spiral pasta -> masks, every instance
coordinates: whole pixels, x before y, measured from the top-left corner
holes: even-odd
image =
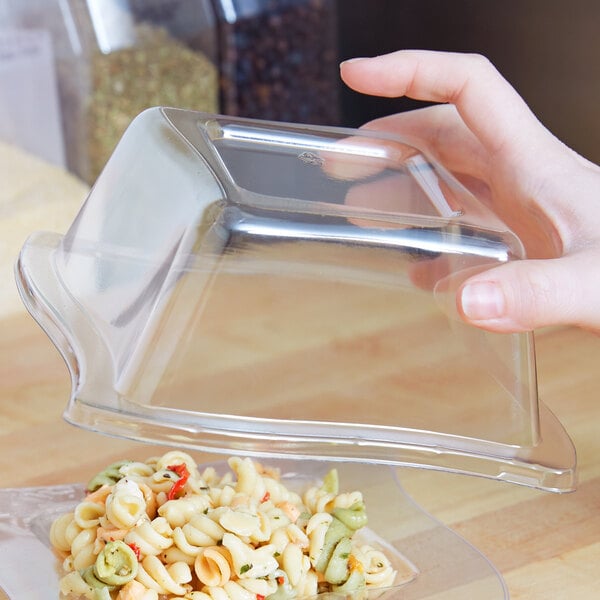
[[[50,529],[49,540],[52,546],[60,552],[70,552],[72,543],[76,536],[80,533],[82,529],[75,521],[73,512],[65,513],[53,521]]]
[[[221,546],[209,546],[201,550],[196,557],[194,561],[194,569],[199,581],[205,586],[214,587],[222,587],[226,582],[230,580],[232,572],[231,570],[232,560],[230,552],[225,548]]]
[[[138,484],[134,481],[124,477],[115,484],[111,494],[106,499],[106,518],[111,525],[119,529],[134,527],[142,518],[146,513],[146,504],[143,493]]]
[[[137,581],[148,588],[156,591],[160,594],[171,594],[177,596],[184,596],[189,589],[184,584],[190,582],[192,578],[191,570],[187,564],[181,562],[177,562],[166,565],[155,556],[147,556],[141,561],[136,578]]]
[[[92,565],[95,561],[97,553],[96,538],[96,532],[92,529],[82,529],[72,541],[70,551],[70,556],[66,559],[65,564],[70,566],[74,570],[80,570]]]
[[[84,501],[78,504],[74,512],[74,521],[83,529],[94,527],[100,524],[100,519],[105,513],[105,505],[96,502]]]
[[[130,529],[124,538],[125,542],[137,548],[140,553],[144,555],[157,555],[169,548],[173,543],[173,531],[166,519],[162,517],[158,517],[153,520],[143,520],[134,527]]]
[[[173,533],[173,541],[178,548],[185,553],[193,557],[197,556],[204,548],[213,546],[222,540],[225,530],[220,524],[214,521],[204,514],[197,514],[181,527],[176,527]]]
[[[211,500],[205,495],[194,494],[190,496],[165,502],[158,510],[158,514],[166,519],[172,527],[180,527],[191,520],[195,515],[202,514],[211,506]]]
[[[248,458],[233,457],[228,460],[230,471],[221,475],[212,467],[199,471],[191,456],[181,451],[171,451],[143,462],[123,461],[111,464],[89,482],[87,495],[72,511],[57,518],[50,528],[50,543],[62,559],[65,572],[60,584],[61,594],[93,600],[277,600],[307,597],[323,592],[352,592],[362,588],[392,586],[397,573],[386,554],[377,548],[356,542],[355,532],[366,525],[367,519],[362,493],[357,491],[339,493],[337,472],[332,469],[320,485],[309,487],[302,496],[286,487],[277,471]]]

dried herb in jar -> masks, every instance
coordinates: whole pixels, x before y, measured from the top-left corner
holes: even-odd
[[[204,54],[193,50],[161,29],[142,24],[136,28],[136,45],[104,54],[99,51],[93,53],[90,62],[91,88],[84,111],[84,118],[87,135],[88,168],[85,177],[90,183],[95,180],[127,127],[134,117],[147,108],[154,106],[166,106],[211,112],[218,112],[218,76],[216,68]]]

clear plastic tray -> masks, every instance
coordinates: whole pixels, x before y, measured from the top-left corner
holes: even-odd
[[[406,600],[457,600],[467,598],[484,598],[488,600],[504,600],[509,597],[503,580],[486,558],[464,540],[421,510],[402,489],[391,467],[348,463],[337,466],[342,487],[347,482],[359,482],[369,515],[368,543],[382,548],[402,575],[415,575],[404,577],[403,583],[386,590],[377,590],[363,600],[402,598]],[[0,565],[0,598],[3,590],[8,600],[58,600],[59,563],[49,546],[48,537],[50,525],[55,518],[73,508],[83,497],[84,485],[70,485],[0,490],[0,549],[3,559]],[[269,461],[269,465],[279,466],[283,475],[282,482],[291,489],[301,490],[322,477],[330,466],[323,462]],[[331,593],[327,598],[341,597]]]
[[[538,400],[533,337],[529,334],[491,334],[463,324],[456,311],[454,294],[463,280],[476,271],[524,257],[522,243],[503,223],[412,141],[366,131],[268,123],[158,107],[141,114],[128,129],[66,236],[38,232],[26,242],[17,264],[17,280],[26,305],[54,341],[70,368],[73,386],[65,417],[69,422],[107,434],[201,450],[268,456],[389,463],[474,474],[554,491],[572,490],[575,484],[575,451],[562,426]]]

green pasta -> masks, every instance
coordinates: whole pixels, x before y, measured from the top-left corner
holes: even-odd
[[[331,469],[324,478],[322,483],[321,488],[324,492],[334,494],[339,494],[339,480],[338,473],[336,469]]]
[[[351,543],[350,538],[344,536],[337,544],[333,550],[331,557],[328,562],[324,574],[326,582],[336,585],[340,585],[346,582],[349,576],[349,571],[348,560],[351,550]]]
[[[123,466],[132,462],[128,460],[123,460],[111,464],[102,471],[94,476],[87,484],[86,489],[91,492],[95,491],[104,485],[112,486],[124,476],[118,470]]]
[[[110,599],[110,592],[115,590],[116,586],[112,585],[108,585],[96,576],[94,567],[90,566],[81,572],[82,579],[90,586],[94,593],[94,600],[105,600]]]
[[[108,542],[99,554],[94,565],[94,572],[98,579],[108,585],[120,586],[134,579],[137,574],[138,568],[138,560],[133,550],[127,544],[117,539],[116,541]]]
[[[340,521],[352,531],[356,531],[361,528],[367,525],[368,520],[364,503],[362,502],[353,504],[350,508],[337,507],[332,511],[332,515]]]
[[[348,577],[345,582],[341,585],[337,585],[333,587],[334,591],[342,593],[352,593],[358,590],[365,588],[366,583],[365,580],[365,576],[363,572],[357,569],[351,569]]]
[[[315,566],[316,571],[323,573],[325,572],[337,545],[342,539],[351,537],[352,531],[338,519],[334,517],[326,533],[323,549]]]

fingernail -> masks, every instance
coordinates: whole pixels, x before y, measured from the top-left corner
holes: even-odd
[[[342,60],[341,65],[354,63],[366,60],[369,57],[354,57],[356,58],[351,58],[343,61]]]
[[[503,317],[505,313],[505,298],[501,288],[496,283],[490,282],[473,282],[465,286],[462,291],[461,298],[461,304],[462,310],[466,317],[470,319],[479,321],[497,319]]]

